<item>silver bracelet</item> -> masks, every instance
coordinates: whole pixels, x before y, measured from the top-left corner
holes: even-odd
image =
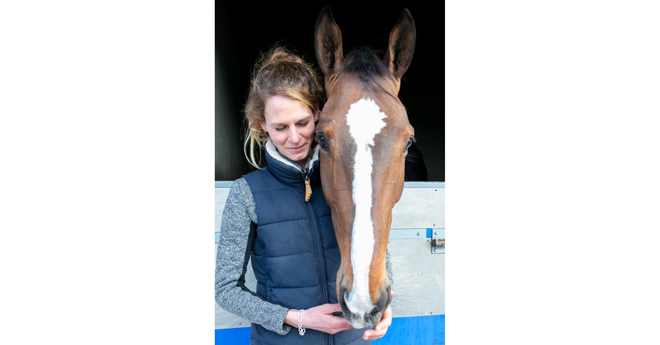
[[[304,336],[306,329],[302,327],[302,313],[304,309],[300,309],[298,315],[298,326],[299,334],[300,336]]]

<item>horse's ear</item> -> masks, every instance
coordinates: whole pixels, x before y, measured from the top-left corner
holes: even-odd
[[[337,72],[342,64],[343,60],[343,53],[341,33],[339,28],[333,18],[330,6],[325,6],[321,12],[317,20],[315,30],[315,48],[317,59],[322,70],[327,78],[331,76]]]
[[[383,61],[394,77],[399,80],[408,68],[411,62],[414,50],[416,37],[416,31],[414,22],[410,13],[407,9],[403,9],[398,21],[390,33],[388,48]]]

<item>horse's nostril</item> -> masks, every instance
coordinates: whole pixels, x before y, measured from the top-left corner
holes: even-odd
[[[386,309],[389,304],[390,304],[391,300],[391,289],[388,285],[384,292],[383,290],[381,293],[377,301],[376,302],[376,308],[380,309],[381,311]]]
[[[347,317],[351,314],[347,306],[346,302],[347,296],[347,292],[345,288],[341,287],[339,293],[338,298],[340,306],[345,316]]]

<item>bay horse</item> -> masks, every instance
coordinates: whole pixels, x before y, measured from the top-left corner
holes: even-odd
[[[403,192],[405,159],[409,147],[414,139],[414,129],[409,123],[406,111],[398,97],[402,76],[409,66],[413,55],[416,34],[414,22],[408,10],[404,8],[390,35],[387,49],[382,60],[370,48],[357,49],[344,56],[341,32],[332,15],[330,8],[326,6],[319,15],[315,30],[315,49],[318,62],[324,74],[327,99],[316,128],[316,139],[320,148],[321,180],[326,200],[332,211],[332,218],[341,256],[341,264],[337,276],[337,296],[345,317],[355,329],[377,324],[391,301],[390,285],[385,266],[386,253],[392,217],[392,209]]]

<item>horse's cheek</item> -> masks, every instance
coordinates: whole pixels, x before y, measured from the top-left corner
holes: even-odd
[[[403,190],[404,186],[405,174],[405,160],[402,160],[402,162],[396,164],[396,168],[394,172],[392,177],[393,179],[391,188],[393,188],[393,196],[392,201],[393,199],[392,207],[399,201],[402,195]]]

